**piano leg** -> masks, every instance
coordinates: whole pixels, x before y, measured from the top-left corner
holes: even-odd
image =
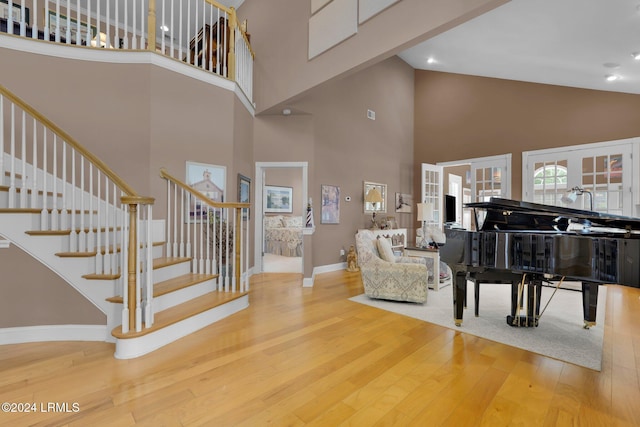
[[[582,282],[583,309],[584,323],[584,328],[588,329],[596,324],[597,303],[598,299],[598,289],[599,285],[597,283],[587,282]]]
[[[456,326],[461,326],[463,318],[463,313],[466,302],[467,286],[467,281],[466,272],[462,271],[457,271],[452,280],[453,294],[453,298],[454,320]]]

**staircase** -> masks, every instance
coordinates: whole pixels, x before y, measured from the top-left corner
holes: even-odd
[[[125,359],[144,355],[249,306],[247,273],[248,243],[247,223],[241,219],[249,208],[248,204],[215,203],[164,171],[161,176],[167,183],[167,212],[174,213],[171,218],[160,220],[152,218],[154,199],[140,196],[99,160],[68,135],[5,88],[0,85],[0,235],[22,249],[61,277],[107,316],[104,341],[115,342],[115,357]],[[206,208],[198,218],[184,222],[184,208],[195,202]]]

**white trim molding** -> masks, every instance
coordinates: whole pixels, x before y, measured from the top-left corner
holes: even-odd
[[[61,341],[106,341],[107,335],[107,325],[41,325],[39,326],[32,326],[5,328],[0,328],[0,345],[34,342]]]

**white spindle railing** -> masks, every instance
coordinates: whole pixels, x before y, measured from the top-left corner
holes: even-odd
[[[33,0],[8,0],[8,12],[6,27],[8,33],[36,39],[42,39],[70,45],[116,49],[143,50],[150,49],[229,79],[235,80],[248,99],[252,101],[253,61],[254,56],[245,30],[238,25],[235,9],[221,5],[213,0],[156,0],[155,10],[149,10],[149,0],[90,0],[85,3],[78,0]],[[39,6],[44,12],[44,17],[38,21]],[[153,43],[149,42],[149,27],[152,31]]]
[[[218,291],[229,292],[248,292],[248,220],[249,204],[243,203],[214,202],[169,174],[163,169],[160,176],[167,181],[167,200],[166,251],[168,257],[192,257],[192,264],[191,268],[193,273],[218,275]]]
[[[143,321],[148,328],[153,321],[152,298],[152,267],[151,250],[153,246],[151,233],[152,199],[140,197],[102,162],[78,144],[75,140],[6,89],[0,85],[0,184],[9,186],[7,204],[8,208],[31,209],[39,213],[40,231],[68,234],[67,247],[62,248],[61,253],[84,256],[95,255],[95,276],[120,279],[124,299],[127,294],[133,307],[125,306],[123,330],[140,329]],[[142,266],[130,273],[127,268],[133,265]]]

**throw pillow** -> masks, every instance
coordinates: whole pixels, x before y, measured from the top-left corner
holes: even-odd
[[[378,236],[377,241],[378,250],[382,259],[389,262],[395,263],[395,258],[390,242],[386,238]]]

